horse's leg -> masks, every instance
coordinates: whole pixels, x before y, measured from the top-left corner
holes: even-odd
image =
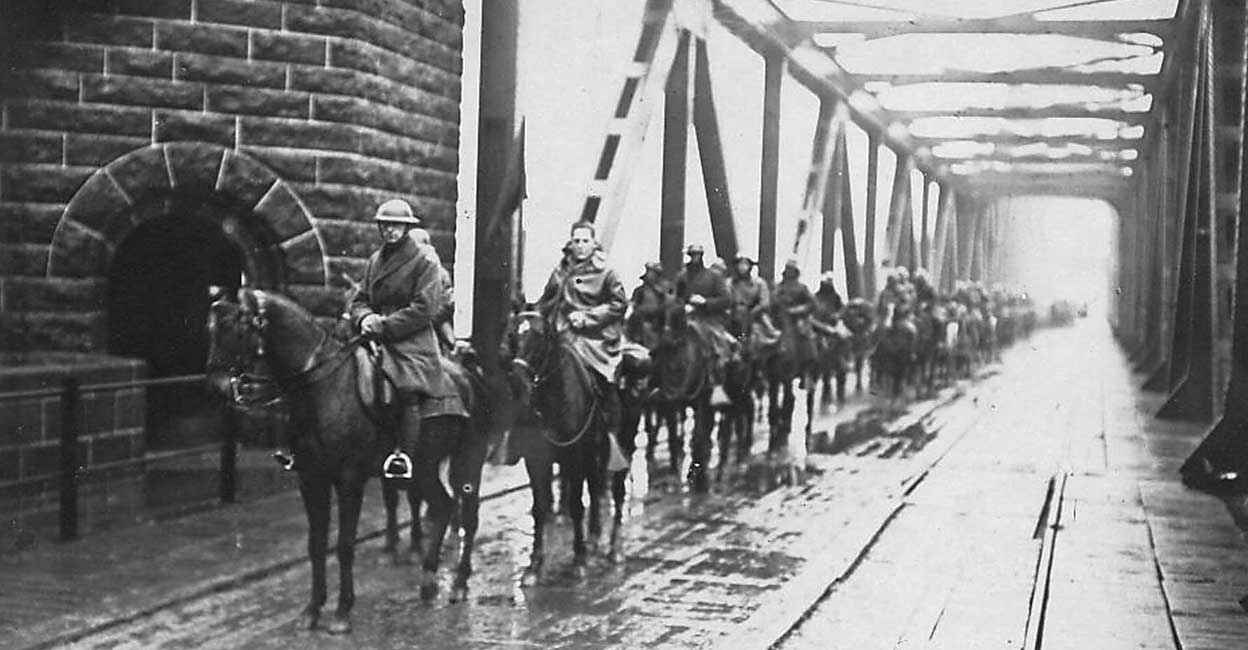
[[[658,443],[660,423],[660,415],[657,407],[649,406],[644,409],[645,428],[647,435],[647,444],[645,452],[645,458],[648,463],[654,461],[655,453]]]
[[[707,481],[707,468],[711,453],[711,435],[714,422],[715,414],[709,402],[709,395],[704,394],[696,398],[694,409],[694,427],[690,446],[691,464],[687,478],[692,490],[696,492],[706,492],[708,488]]]
[[[383,501],[386,514],[385,541],[382,553],[391,554],[396,554],[394,560],[398,560],[397,552],[400,541],[398,527],[398,505],[399,491],[394,481],[382,479]]]
[[[736,408],[734,404],[720,412],[718,427],[718,460],[716,474],[716,482],[723,482],[725,468],[729,461],[729,453],[731,449],[735,424],[734,415]]]
[[[409,542],[408,552],[399,556],[399,562],[403,564],[411,563],[420,559],[422,544],[422,533],[421,496],[419,486],[415,480],[406,481],[405,490],[410,511]]]
[[[347,469],[347,475],[342,478],[337,486],[338,498],[338,536],[336,552],[339,565],[339,593],[337,607],[333,617],[326,626],[326,630],[332,634],[345,634],[351,631],[350,613],[355,600],[353,568],[358,525],[361,511],[367,474]]]
[[[631,470],[625,469],[610,473],[611,488],[613,505],[612,526],[610,536],[609,560],[614,564],[621,564],[624,559],[622,547],[623,523],[627,492],[627,480]],[[630,468],[636,449],[635,437],[628,440],[621,440],[621,450]]]
[[[585,504],[582,496],[586,486],[587,466],[592,463],[592,452],[588,449],[590,441],[583,438],[571,453],[575,456],[567,467],[561,467],[561,472],[569,475],[565,487],[568,493],[567,506],[571,521],[573,536],[573,565],[576,576],[582,579],[586,574],[588,556],[585,531]]]
[[[328,550],[328,542],[331,490],[329,482],[321,477],[312,477],[300,474],[300,489],[309,526],[308,537],[308,551],[312,573],[312,590],[310,602],[304,610],[301,617],[301,626],[308,629],[315,628],[319,622],[320,612],[327,600],[326,567],[326,558]]]
[[[422,574],[420,580],[420,597],[424,600],[430,600],[436,595],[438,587],[437,572],[441,558],[441,552],[447,529],[455,504],[454,500],[447,493],[438,476],[438,462],[434,459],[438,456],[431,454],[428,461],[421,463],[420,476],[413,479],[418,482],[421,499],[427,506],[427,513],[422,522]]]
[[[809,439],[813,431],[813,420],[815,401],[813,382],[814,373],[811,373],[812,379],[810,383],[811,389],[806,392],[806,415],[805,432],[807,448],[809,448]],[[826,393],[827,384],[825,383],[824,386]]]
[[[668,435],[669,463],[675,476],[679,476],[684,457],[684,444],[683,433],[679,420],[679,407],[672,402],[662,407]]]
[[[538,584],[542,577],[544,558],[544,529],[553,500],[551,492],[553,465],[553,461],[547,454],[552,453],[548,450],[544,450],[543,458],[533,458],[527,455],[524,459],[533,497],[531,511],[534,526],[533,541],[529,564],[524,571],[521,581],[522,586],[532,586]]]
[[[609,452],[605,448],[602,454],[597,454],[586,460],[590,463],[585,482],[589,504],[587,528],[588,532],[587,540],[588,544],[587,549],[590,554],[597,554],[600,550],[602,530],[602,509],[606,494],[606,458]],[[603,442],[604,448],[608,443],[604,438]]]

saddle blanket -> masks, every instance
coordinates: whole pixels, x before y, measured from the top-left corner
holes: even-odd
[[[362,346],[355,350],[354,359],[357,369],[356,392],[364,405],[380,408],[395,405],[397,396],[394,385],[373,362],[366,348]],[[420,395],[415,397],[419,406],[422,419],[443,416],[468,417],[468,412],[459,393],[447,395]],[[444,357],[441,361],[443,368],[454,383],[459,384],[456,369]]]

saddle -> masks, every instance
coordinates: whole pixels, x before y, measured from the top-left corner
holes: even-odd
[[[381,359],[386,352],[384,347],[376,345],[375,352],[367,343],[356,348],[353,361],[356,365],[356,391],[361,403],[368,407],[382,411],[401,404],[399,392],[394,381],[383,369]],[[414,400],[419,407],[422,419],[446,415],[465,416],[470,406],[459,396],[441,398],[428,396]],[[441,366],[460,394],[464,394],[469,380],[462,366],[442,356]]]

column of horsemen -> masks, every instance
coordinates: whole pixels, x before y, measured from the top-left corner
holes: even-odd
[[[618,280],[583,285],[574,268],[587,262],[575,260],[570,241],[535,310],[551,321],[603,305],[623,317],[619,362],[613,371],[601,369],[603,357],[614,354],[612,342],[595,337],[596,351],[583,356],[608,381],[599,388],[619,394],[610,398],[611,435],[632,453],[639,428],[647,432],[646,457],[653,462],[660,432],[666,427],[670,465],[675,473],[684,465],[684,430],[690,426],[688,483],[697,491],[707,489],[713,430],[718,426],[720,479],[734,450],[739,464],[749,457],[755,421],[766,415],[770,433],[768,453],[779,452],[787,442],[796,405],[795,385],[807,390],[807,435],[816,395],[823,406],[845,401],[848,376],[853,373],[858,391],[868,384],[872,392],[898,400],[910,387],[919,395],[957,377],[969,377],[975,366],[995,359],[999,348],[1035,327],[1035,314],[1025,293],[960,280],[951,294],[938,292],[924,269],[891,268],[875,302],[858,297],[845,302],[836,288],[833,272],[823,273],[814,292],[807,286],[795,261],[786,262],[779,282],[772,284],[757,275],[757,263],[745,253],[707,265],[704,246],[694,243],[685,247],[686,263],[673,274],[657,262],[647,263],[625,310],[619,309]],[[591,256],[599,273],[607,268],[595,241]],[[579,231],[593,240],[592,225],[576,224],[571,232]],[[581,303],[568,311],[569,292]],[[584,292],[587,285],[602,293],[596,297]],[[569,333],[584,329],[571,322]]]

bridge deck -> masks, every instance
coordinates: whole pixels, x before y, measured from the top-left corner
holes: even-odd
[[[302,647],[408,647],[415,637],[437,647],[707,647],[729,639],[734,647],[810,647],[1071,648],[1241,648],[1248,637],[1248,620],[1236,601],[1248,592],[1248,548],[1224,502],[1181,487],[1175,470],[1200,439],[1201,428],[1153,420],[1156,397],[1140,393],[1103,325],[1082,321],[1072,329],[1045,331],[1007,353],[1002,368],[952,401],[932,400],[915,405],[908,421],[921,423],[926,436],[861,439],[834,456],[811,455],[816,471],[803,486],[756,491],[745,477],[703,499],[656,489],[632,517],[628,565],[618,570],[597,562],[583,584],[566,574],[567,535],[551,540],[557,568],[547,584],[525,592],[513,585],[527,545],[527,494],[505,494],[486,502],[472,603],[421,607],[413,589],[415,570],[380,565],[375,540],[362,548],[356,633],[347,644],[293,629],[293,619],[306,598],[307,576],[302,560],[304,526],[296,495],[286,494],[139,529],[93,535],[77,543],[41,547],[2,560],[0,574],[0,647],[24,648],[79,638],[74,647],[288,647],[294,635]],[[498,493],[524,480],[516,468],[491,468],[485,493]],[[378,530],[381,513],[373,493],[363,529]],[[852,411],[818,418],[815,429],[830,429]]]

